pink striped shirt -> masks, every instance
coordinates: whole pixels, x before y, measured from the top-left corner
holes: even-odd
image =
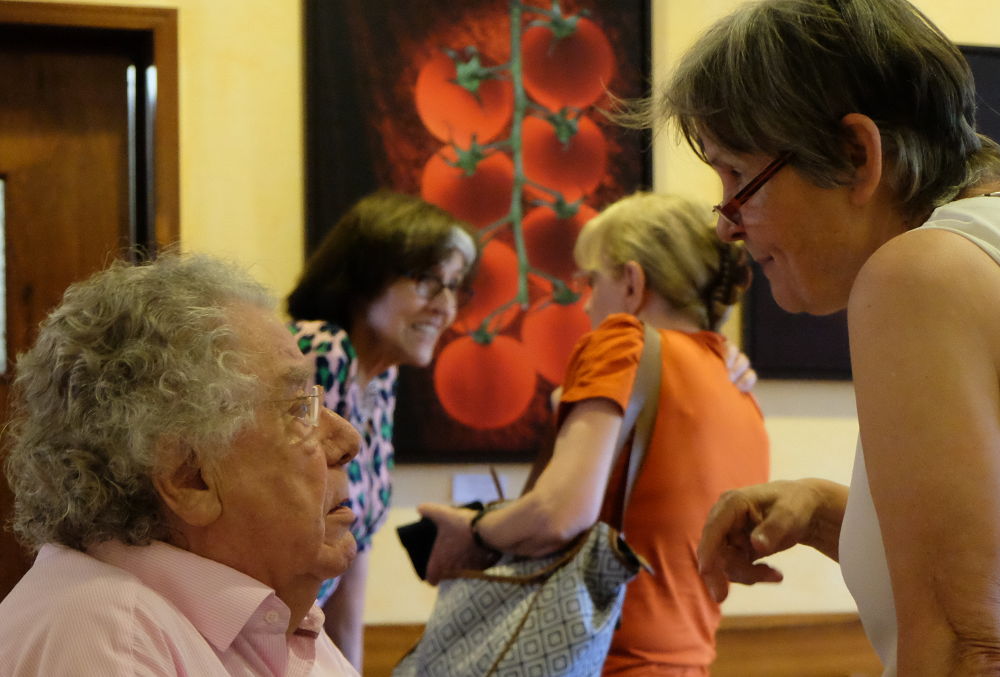
[[[271,588],[227,566],[161,542],[139,547],[106,541],[85,553],[57,545],[43,545],[33,566],[0,605],[0,677],[116,676],[121,675],[210,677],[215,675],[280,676],[358,675],[323,631],[323,614],[315,604],[291,638],[286,637],[290,611]]]

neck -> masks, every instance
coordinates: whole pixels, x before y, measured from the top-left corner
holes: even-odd
[[[315,578],[300,578],[286,585],[276,584],[265,570],[248,567],[247,564],[257,561],[242,548],[233,549],[228,547],[222,533],[214,529],[192,528],[181,520],[174,518],[179,527],[172,533],[169,543],[194,554],[217,562],[257,580],[275,590],[275,594],[290,610],[289,625],[285,633],[290,635],[299,627],[315,600],[322,581]]]
[[[303,586],[303,589],[292,591],[284,590],[276,592],[277,596],[287,605],[290,611],[289,623],[286,632],[286,636],[290,636],[299,628],[313,604],[319,591],[319,585],[313,586]]]
[[[368,385],[370,381],[393,365],[392,361],[383,357],[380,347],[380,338],[362,321],[355,321],[347,332],[357,357],[357,383],[363,389]]]
[[[636,314],[637,318],[657,329],[680,331],[690,333],[701,331],[704,329],[686,314],[678,311],[662,298],[653,293],[649,293],[646,300]]]

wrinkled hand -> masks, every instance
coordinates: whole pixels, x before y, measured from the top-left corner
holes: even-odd
[[[729,581],[747,584],[763,582],[781,582],[781,572],[757,560],[805,541],[811,534],[813,518],[820,504],[820,497],[803,481],[775,481],[724,493],[709,512],[698,549],[699,570],[714,600],[721,603],[728,595]]]
[[[746,393],[751,392],[758,379],[757,374],[751,365],[748,357],[741,351],[737,345],[727,341],[727,353],[726,364],[730,379],[740,391]]]
[[[495,553],[480,548],[473,540],[470,523],[476,512],[470,509],[440,504],[421,504],[417,509],[421,515],[432,520],[437,527],[437,535],[428,562],[426,574],[426,581],[436,586],[443,579],[453,577],[460,570],[474,569],[478,570],[489,566],[495,558]]]

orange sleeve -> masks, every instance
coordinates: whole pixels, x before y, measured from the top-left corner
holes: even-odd
[[[582,337],[575,347],[569,365],[560,402],[557,421],[560,425],[572,404],[586,399],[606,398],[616,403],[624,411],[628,404],[644,342],[642,322],[630,314],[618,313],[609,316],[594,330]]]

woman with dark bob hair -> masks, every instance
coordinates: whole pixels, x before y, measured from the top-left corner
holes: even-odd
[[[744,5],[712,26],[687,53],[669,81],[645,110],[647,123],[671,121],[723,181],[717,231],[724,241],[741,240],[768,277],[776,301],[786,310],[821,315],[847,308],[860,434],[851,488],[818,479],[767,483],[725,494],[709,516],[700,545],[700,567],[715,598],[725,598],[729,582],[779,581],[782,575],[758,559],[802,542],[837,560],[887,675],[994,675],[1000,673],[1000,318],[1000,164],[996,144],[976,133],[973,77],[958,48],[906,0],[765,0]]]
[[[441,209],[416,197],[380,190],[359,200],[329,231],[307,263],[302,278],[288,298],[288,311],[300,350],[315,358],[315,381],[326,390],[326,406],[349,421],[362,435],[361,450],[348,469],[352,509],[357,516],[352,529],[358,544],[358,555],[350,569],[339,579],[326,582],[318,595],[327,617],[326,627],[335,643],[360,671],[361,667],[364,591],[372,536],[386,520],[391,493],[392,445],[397,365],[428,366],[441,334],[451,325],[471,283],[470,274],[478,256],[478,247],[470,226],[460,222]]]

